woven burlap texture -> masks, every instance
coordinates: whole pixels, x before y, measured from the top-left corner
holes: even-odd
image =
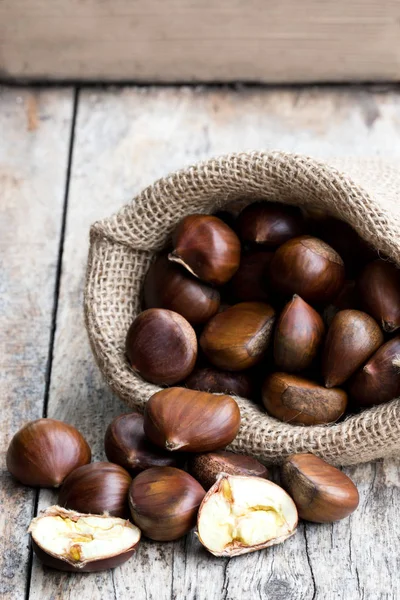
[[[174,227],[181,218],[192,213],[210,213],[239,199],[275,201],[306,207],[318,207],[348,222],[379,251],[400,265],[400,173],[394,167],[378,161],[347,161],[338,168],[308,157],[280,152],[253,152],[227,155],[198,164],[165,177],[147,188],[116,214],[93,225],[90,232],[90,244],[85,295],[85,319],[92,350],[102,373],[113,391],[133,409],[143,411],[147,399],[160,388],[145,381],[130,369],[124,353],[125,336],[130,324],[141,308],[141,290],[144,277],[156,252],[165,246]],[[400,399],[365,411],[338,424],[307,427],[282,423],[267,415],[262,408],[247,399],[236,398],[241,412],[241,428],[230,449],[255,456],[265,463],[278,462],[291,453],[312,452],[337,465],[354,464],[400,453]]]

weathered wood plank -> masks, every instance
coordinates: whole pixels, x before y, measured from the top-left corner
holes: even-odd
[[[11,437],[25,422],[42,416],[51,330],[59,243],[62,217],[70,131],[73,105],[73,93],[71,89],[60,91],[45,91],[13,90],[2,88],[0,92],[0,344],[1,367],[0,378],[1,419],[0,424],[1,452],[0,503],[0,597],[22,599],[25,591],[29,553],[26,529],[32,515],[35,496],[35,491],[17,484],[6,470],[5,460],[6,450]]]
[[[171,170],[215,154],[242,149],[281,148],[325,157],[350,155],[365,156],[388,155],[396,160],[400,159],[400,96],[394,93],[381,94],[362,90],[311,90],[299,91],[196,89],[133,89],[82,92],[79,106],[73,163],[52,376],[49,403],[49,415],[75,423],[88,436],[96,458],[103,458],[102,438],[107,421],[126,408],[108,391],[93,363],[83,325],[82,301],[88,229],[91,222],[111,213],[152,180]],[[399,545],[394,525],[400,496],[395,463],[388,463],[358,467],[351,471],[361,490],[361,510],[348,520],[332,526],[301,525],[295,537],[279,547],[228,561],[214,558],[201,549],[193,535],[176,543],[162,544],[143,541],[135,557],[123,567],[103,574],[82,577],[59,574],[43,569],[34,559],[31,598],[79,598],[130,597],[162,600],[171,598],[206,599],[283,599],[390,598],[390,590],[398,590],[395,547]],[[53,500],[45,491],[39,499],[43,508]],[[381,581],[373,572],[382,574],[386,581]]]

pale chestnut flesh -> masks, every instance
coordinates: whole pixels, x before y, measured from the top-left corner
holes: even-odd
[[[199,540],[214,556],[233,556],[255,551],[283,542],[295,532],[297,526],[298,516],[294,502],[284,490],[275,484],[265,479],[254,477],[231,476],[222,474],[208,492],[199,508],[197,526]]]
[[[34,550],[40,560],[48,566],[65,571],[85,572],[98,571],[118,566],[130,558],[141,537],[141,532],[137,527],[128,521],[119,518],[106,515],[94,515],[81,513],[56,506],[51,506],[39,516],[33,519],[28,530],[32,537]]]

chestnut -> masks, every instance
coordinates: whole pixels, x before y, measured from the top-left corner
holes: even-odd
[[[105,451],[107,458],[110,462],[121,466],[126,469],[131,473],[136,474],[148,468],[158,466],[177,466],[178,462],[176,456],[152,444],[145,435],[143,426],[144,424],[144,418],[140,413],[131,412],[133,413],[123,414],[115,418],[109,425],[106,431],[105,438]]]
[[[166,256],[162,255],[151,265],[145,279],[143,288],[144,298],[144,304],[146,308],[165,308],[176,312],[183,316],[190,324],[197,325],[207,322],[213,315],[217,313],[220,305],[220,295],[219,291],[191,277],[178,265],[171,263]]]
[[[254,250],[242,255],[239,267],[228,285],[230,294],[234,297],[237,302],[254,301],[261,301],[266,302],[269,298],[270,294],[267,288],[268,276],[268,270],[273,254],[272,252],[260,250]]]
[[[236,371],[248,369],[261,361],[269,343],[275,318],[275,310],[268,304],[257,302],[246,302],[237,304],[214,316],[204,328],[199,341],[202,350],[212,364],[221,369]]]
[[[268,376],[263,384],[262,393],[263,404],[270,415],[282,421],[305,425],[314,425],[334,422],[342,416],[347,406],[347,396],[346,392],[338,388],[327,389],[310,380],[294,375],[276,372]]]
[[[229,281],[239,267],[241,246],[239,239],[234,231],[220,219],[214,216],[198,214],[186,216],[173,231],[172,240],[174,249],[168,256],[169,260],[182,265],[191,273],[203,281],[216,285],[221,285]]]
[[[320,523],[333,522],[345,518],[355,511],[359,502],[359,495],[356,487],[347,475],[315,455],[306,453],[289,456],[282,465],[281,472],[281,481],[283,486],[295,502],[299,516],[304,520]]]
[[[295,372],[304,370],[310,367],[316,356],[324,335],[325,329],[321,316],[308,304],[299,295],[294,295],[292,299],[284,308],[277,322],[274,337],[274,360],[277,367],[281,370],[289,372]]]
[[[72,426],[58,420],[43,418],[28,423],[14,435],[8,448],[6,460],[8,470],[17,480],[26,485],[38,487],[59,487],[66,477],[75,469],[90,462],[91,458],[91,451],[86,441],[79,431]]]
[[[372,355],[368,361],[353,377],[350,381],[349,392],[353,400],[360,406],[364,407],[382,404],[400,396],[400,375],[399,368],[395,363],[396,358],[400,357],[400,336],[397,336],[383,345]]]
[[[375,260],[367,265],[364,269],[359,278],[358,283],[363,309],[374,317],[386,332],[392,332],[396,330],[400,327],[400,272],[394,264],[381,260]]]
[[[323,350],[322,371],[326,387],[335,387],[345,382],[383,343],[383,335],[379,326],[373,318],[364,312],[350,309],[338,312],[333,319],[328,331]]]
[[[179,469],[171,467],[153,467],[139,474],[133,481],[129,491],[129,504],[133,521],[148,538],[159,541],[170,541],[178,539],[190,531],[195,525],[198,508],[205,494],[205,490],[191,475]]]
[[[230,212],[226,210],[220,210],[216,212],[212,215],[218,218],[228,225],[231,229],[235,231],[236,227],[236,219],[235,215]]]
[[[127,516],[127,499],[128,491],[132,478],[126,470],[118,465],[106,462],[96,462],[75,469],[65,480],[59,491],[59,504],[63,507],[86,513],[99,514],[107,513],[114,516],[123,518]]]
[[[140,530],[129,521],[107,515],[97,515],[85,514],[55,506],[51,506],[37,517],[32,520],[28,530],[31,536],[33,549],[39,560],[48,567],[69,572],[94,572],[114,568],[124,563],[132,556],[141,536]]]
[[[215,483],[220,473],[223,473],[231,475],[252,476],[264,478],[268,478],[268,471],[266,467],[254,458],[246,455],[233,453],[228,451],[216,451],[202,454],[196,454],[189,458],[188,469],[194,478],[207,490]]]
[[[238,234],[241,240],[246,243],[260,245],[270,248],[275,248],[292,238],[301,235],[304,231],[303,216],[299,208],[292,206],[274,202],[260,201],[246,206],[240,214],[237,220],[237,228]]]
[[[269,272],[271,285],[280,293],[286,295],[298,294],[308,303],[325,303],[334,298],[344,283],[345,270],[343,261],[334,249],[320,239],[305,235],[290,240],[278,248],[271,261]]]
[[[220,474],[217,480],[204,497],[198,512],[197,529],[199,540],[209,552],[216,556],[231,557],[263,549],[270,546],[281,543],[294,534],[298,521],[298,516],[295,504],[288,494],[280,487],[271,481],[259,477],[245,476],[234,476],[227,474]]]
[[[228,395],[217,395],[177,387],[159,391],[150,398],[145,407],[144,420],[144,431],[149,440],[155,444],[170,451],[181,450],[189,452],[204,452],[219,449],[229,444],[237,435],[240,424],[240,413],[237,403]]]
[[[185,386],[191,389],[205,392],[216,393],[231,394],[247,398],[252,398],[254,392],[254,388],[252,376],[246,372],[236,372],[224,371],[209,367],[196,368],[184,382]]]
[[[171,385],[185,379],[193,369],[196,361],[197,353],[197,338],[194,330],[187,320],[177,313],[169,310],[156,308],[146,310],[138,315],[129,328],[126,340],[126,353],[132,369],[140,374],[143,378],[152,383],[160,385]]]

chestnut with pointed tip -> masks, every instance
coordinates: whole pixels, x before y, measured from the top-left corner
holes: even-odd
[[[239,267],[241,246],[239,239],[234,231],[220,219],[214,216],[198,214],[194,214],[183,218],[172,233],[173,251],[168,255],[169,260],[180,264],[195,276],[204,281],[216,285],[221,285],[229,281]]]
[[[281,466],[281,481],[283,486],[295,502],[299,516],[304,520],[320,523],[329,523],[345,518],[355,511],[359,502],[359,495],[356,487],[349,477],[344,473],[313,454],[298,454],[289,456]]]
[[[308,303],[327,303],[337,294],[344,282],[345,271],[343,261],[336,251],[320,239],[305,235],[290,240],[278,248],[273,257],[269,269],[271,285],[280,293],[286,295],[298,294]]]
[[[145,469],[157,466],[178,466],[177,456],[169,452],[163,451],[148,440],[144,432],[144,416],[138,413],[132,412],[133,413],[123,414],[115,418],[109,425],[106,431],[105,438],[105,452],[108,460],[127,469],[130,473],[137,474]]]
[[[360,276],[358,283],[363,308],[380,323],[385,332],[393,332],[400,327],[400,270],[394,265],[388,262],[381,260],[375,260],[366,266]]]
[[[239,237],[243,242],[262,246],[270,248],[275,248],[292,238],[301,235],[304,230],[303,216],[299,208],[292,206],[274,202],[260,201],[246,206],[240,214],[237,220],[237,229]]]
[[[267,479],[269,474],[266,467],[253,457],[226,451],[215,451],[207,453],[196,454],[189,458],[188,469],[194,478],[207,490],[214,484],[220,473],[232,475],[261,477]]]
[[[228,284],[229,291],[238,302],[253,301],[260,301],[264,302],[268,300],[270,296],[268,289],[268,273],[269,265],[273,256],[273,252],[262,250],[253,250],[242,255],[239,267],[238,269]]]
[[[247,302],[237,304],[216,315],[207,323],[200,337],[200,345],[205,355],[212,364],[221,369],[236,371],[248,369],[261,361],[270,341],[275,317],[275,310],[268,304],[257,302]]]
[[[160,385],[172,385],[186,378],[194,368],[197,356],[197,338],[194,330],[185,318],[173,311],[155,308],[146,310],[138,315],[129,328],[126,340],[126,353],[132,369],[140,374],[143,378],[152,383]]]
[[[337,312],[329,328],[323,350],[322,371],[326,388],[335,387],[344,383],[383,343],[383,335],[379,326],[373,318],[364,312],[350,309]]]
[[[268,413],[281,421],[304,425],[314,425],[331,423],[336,421],[344,414],[347,404],[347,396],[346,392],[338,388],[327,389],[308,379],[290,374],[275,372],[267,377],[262,387],[262,401]]]
[[[106,462],[94,462],[74,470],[65,480],[59,491],[59,503],[62,507],[88,513],[97,514],[107,513],[113,516],[124,518],[128,515],[127,495],[132,478],[126,470],[118,465]]]
[[[141,536],[140,530],[129,521],[107,515],[93,515],[65,509],[59,506],[51,506],[31,521],[28,531],[31,535],[33,550],[40,561],[48,567],[63,571],[81,573],[102,571],[108,569],[114,568],[126,562],[133,554]]]
[[[129,493],[129,502],[132,518],[134,522],[148,538],[159,541],[170,541],[180,538],[191,530],[195,525],[198,508],[205,495],[205,491],[200,484],[190,475],[182,470],[171,467],[153,467],[139,474],[133,481]]]
[[[317,312],[298,295],[294,295],[292,299],[284,308],[276,324],[274,338],[274,361],[279,370],[287,372],[296,372],[301,371],[310,367],[315,357],[322,342],[325,330],[322,318]]]
[[[184,382],[185,386],[190,389],[207,392],[214,393],[232,394],[246,398],[252,398],[254,391],[254,386],[252,376],[245,372],[236,372],[224,371],[209,367],[196,368]]]
[[[350,382],[349,388],[349,392],[353,400],[360,406],[364,407],[382,404],[400,396],[400,369],[395,363],[396,358],[400,357],[400,336],[397,336],[384,344],[372,355],[368,361],[353,377]]]
[[[145,279],[143,287],[144,302],[145,308],[164,308],[179,313],[190,323],[194,325],[205,323],[218,311],[220,303],[220,295],[219,291],[190,276],[187,272],[178,265],[171,263],[166,256],[162,255],[151,265]]]
[[[156,445],[171,451],[181,450],[189,452],[206,452],[222,448],[229,444],[237,435],[240,425],[240,413],[237,403],[228,395],[217,395],[177,387],[162,390],[154,394],[146,403],[144,417],[144,430],[147,437]]]
[[[28,423],[14,435],[8,448],[6,460],[8,470],[16,479],[25,485],[37,487],[59,487],[66,477],[75,469],[90,462],[91,458],[91,451],[86,441],[80,432],[69,424],[53,419],[43,418]]]

